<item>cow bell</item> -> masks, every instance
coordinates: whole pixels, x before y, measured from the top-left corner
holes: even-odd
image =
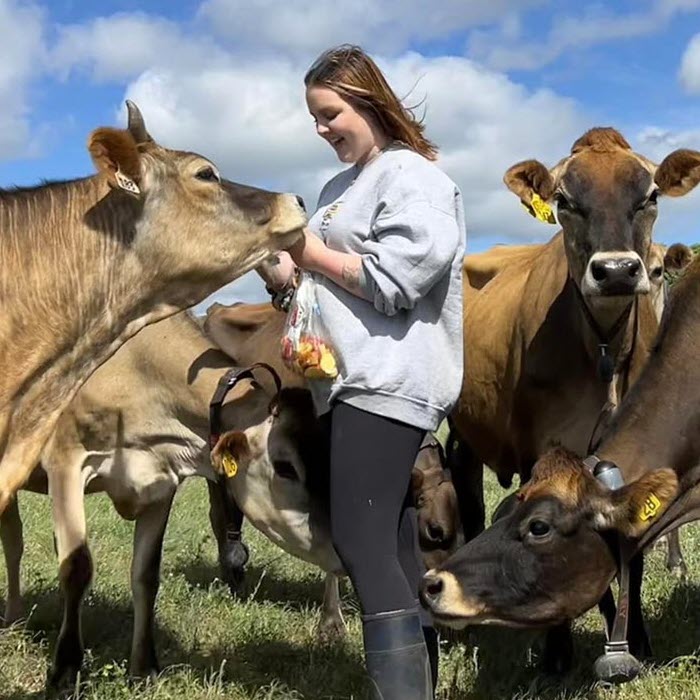
[[[597,463],[593,471],[595,478],[611,490],[615,490],[624,486],[624,480],[618,466],[612,462],[603,460]]]
[[[620,684],[632,681],[639,673],[641,669],[641,664],[629,651],[627,641],[621,642],[606,642],[604,654],[597,659],[594,665],[594,670],[597,678],[603,682],[613,684]]]

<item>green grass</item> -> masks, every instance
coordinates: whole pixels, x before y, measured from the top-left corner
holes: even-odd
[[[361,636],[357,604],[346,584],[342,601],[350,632],[346,641],[324,646],[314,639],[324,581],[318,571],[282,553],[248,527],[247,537],[252,553],[245,592],[236,602],[216,577],[215,546],[208,527],[206,487],[193,479],[177,497],[166,539],[157,616],[157,641],[163,672],[155,682],[136,684],[125,675],[131,629],[129,574],[132,526],[120,520],[102,495],[87,498],[90,539],[96,567],[95,580],[84,609],[83,623],[88,654],[75,697],[96,700],[252,699],[258,700],[344,698],[362,697]],[[644,602],[657,658],[633,684],[610,690],[593,683],[592,664],[602,649],[602,630],[598,615],[591,613],[575,626],[576,667],[570,675],[560,679],[546,678],[537,667],[537,650],[541,638],[535,633],[480,628],[442,642],[439,698],[499,699],[516,698],[627,700],[633,698],[660,700],[700,698],[700,665],[693,654],[700,643],[700,588],[694,584],[682,585],[664,573],[662,553],[654,552],[649,556]],[[23,569],[28,622],[0,632],[0,698],[23,700],[41,698],[61,616],[47,498],[22,493],[21,503],[25,524],[26,551]],[[681,531],[691,582],[700,575],[698,532],[693,525]],[[489,478],[488,491],[490,509],[504,493]],[[5,572],[1,567],[0,590],[4,588]]]

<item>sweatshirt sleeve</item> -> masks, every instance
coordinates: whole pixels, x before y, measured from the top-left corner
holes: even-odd
[[[412,309],[418,300],[429,292],[435,283],[448,274],[455,257],[463,246],[463,226],[459,212],[459,194],[455,192],[454,211],[449,212],[424,199],[415,200],[398,206],[386,205],[375,220],[370,237],[364,242],[362,254],[362,269],[360,282],[365,298],[371,301],[377,310],[390,316],[403,309]]]

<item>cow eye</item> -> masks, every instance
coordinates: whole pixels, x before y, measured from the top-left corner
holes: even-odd
[[[289,460],[275,460],[273,463],[273,469],[276,475],[277,475],[281,478],[297,481],[299,480],[293,465]]]
[[[557,210],[559,211],[578,212],[576,206],[561,193],[557,193],[555,196],[555,201],[557,206]]]
[[[531,535],[538,538],[546,536],[550,532],[550,528],[549,524],[544,521],[540,520],[534,520],[529,523],[529,531]]]
[[[212,167],[208,166],[197,171],[195,175],[196,178],[202,181],[209,182],[219,182],[219,177],[215,170]]]
[[[658,190],[654,190],[645,201],[640,204],[635,210],[639,212],[646,210],[650,206],[656,206],[658,199]]]
[[[651,275],[654,279],[658,279],[662,277],[663,273],[663,267],[661,266],[654,266],[651,271]]]

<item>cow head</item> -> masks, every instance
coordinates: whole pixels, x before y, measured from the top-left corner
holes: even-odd
[[[342,567],[332,545],[328,519],[329,435],[315,415],[309,390],[298,388],[283,388],[270,406],[269,416],[243,430],[234,430],[224,433],[212,451],[212,464],[218,473],[228,473],[229,492],[255,527],[290,553],[319,566],[326,571],[342,573]]]
[[[283,482],[305,484],[311,475],[327,469],[329,455],[328,437],[315,415],[311,396],[309,390],[297,388],[285,388],[272,400],[268,416],[262,421],[243,430],[235,430],[224,433],[212,451],[212,463],[218,472],[224,471],[224,456],[227,452],[235,461],[238,469],[249,475],[258,474],[269,480],[279,477]]]
[[[693,252],[686,244],[676,243],[668,247],[659,243],[652,243],[650,247],[648,270],[650,282],[651,301],[657,320],[661,320],[666,300],[667,287],[666,274],[670,275],[672,278],[678,276],[689,264],[693,258]]]
[[[417,511],[419,542],[427,568],[437,567],[458,547],[458,534],[461,528],[457,498],[453,483],[446,475],[439,443],[430,436],[420,450],[413,469],[411,482]]]
[[[306,221],[300,202],[294,195],[277,194],[234,183],[222,178],[216,165],[208,159],[195,153],[169,149],[157,144],[148,133],[138,107],[127,101],[129,117],[128,129],[98,128],[89,137],[88,149],[99,173],[113,189],[109,203],[87,222],[94,227],[109,226],[105,221],[128,215],[133,219],[125,227],[130,234],[129,247],[143,264],[145,272],[172,289],[175,281],[179,282],[177,292],[183,301],[194,303],[232,279],[257,265],[272,253],[289,246],[297,240]]]
[[[460,549],[440,567],[427,573],[421,585],[421,599],[439,621],[456,627],[481,623],[529,627],[549,626],[577,617],[598,602],[617,570],[611,537],[616,532],[627,537],[638,538],[676,495],[678,484],[676,474],[670,469],[655,470],[617,490],[610,491],[597,481],[574,453],[558,448],[543,456],[534,467],[531,479],[502,512],[502,517],[480,535]]]
[[[532,213],[554,223],[551,207],[556,207],[557,218],[562,228],[570,274],[591,307],[608,307],[615,304],[612,298],[624,303],[633,295],[651,291],[647,268],[653,227],[657,214],[657,200],[660,195],[683,196],[700,182],[700,152],[679,150],[672,153],[658,166],[632,150],[622,135],[612,128],[595,128],[586,133],[574,143],[571,154],[551,169],[534,159],[513,165],[504,176],[505,183]]]

